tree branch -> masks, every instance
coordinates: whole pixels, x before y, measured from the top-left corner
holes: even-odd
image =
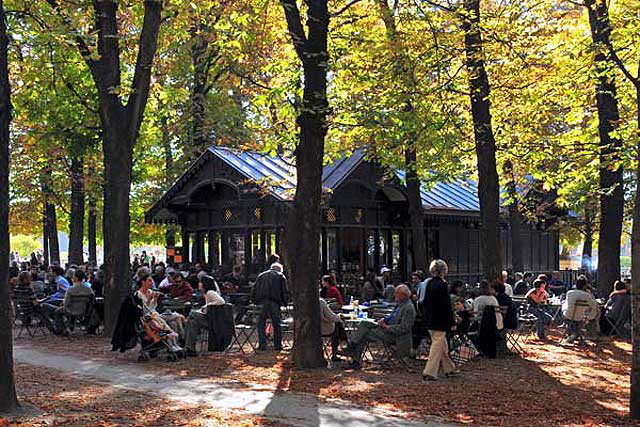
[[[305,58],[304,49],[307,40],[302,23],[299,9],[295,0],[280,0],[284,10],[288,29],[297,54],[301,61],[305,62],[307,58]]]
[[[329,15],[332,17],[338,16],[346,11],[354,5],[361,1],[362,0],[351,0],[349,3],[342,8],[335,12]]]

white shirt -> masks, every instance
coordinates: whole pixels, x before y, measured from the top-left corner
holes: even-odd
[[[481,320],[484,310],[486,306],[492,306],[499,307],[499,304],[495,296],[487,295],[479,295],[473,302],[472,308],[478,321],[482,321]],[[496,313],[496,326],[498,330],[503,330],[503,319],[501,313]]]
[[[504,283],[505,287],[505,294],[509,296],[509,297],[513,297],[513,289],[511,285],[507,283]]]
[[[582,290],[574,289],[566,293],[566,298],[562,305],[562,313],[565,318],[575,321],[580,321],[585,317],[590,320],[596,319],[599,314],[598,304],[593,295],[588,292]],[[576,302],[579,301],[586,302],[589,307],[576,307]]]

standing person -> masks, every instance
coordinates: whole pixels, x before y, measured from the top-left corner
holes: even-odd
[[[512,297],[513,297],[513,290],[512,285],[508,283],[508,280],[509,276],[507,271],[503,270],[502,273],[502,282],[505,286],[505,292],[507,296]]]
[[[448,290],[448,286],[444,278],[448,271],[448,265],[442,260],[434,260],[430,266],[431,279],[426,284],[423,306],[425,323],[431,336],[431,345],[428,360],[422,374],[424,380],[437,380],[441,371],[448,377],[458,372],[449,356],[446,335],[450,331],[454,321],[454,316]]]
[[[273,326],[274,334],[274,349],[279,352],[282,348],[281,313],[280,306],[288,302],[289,296],[287,285],[287,280],[283,273],[283,268],[282,264],[276,262],[271,265],[270,269],[260,274],[256,279],[255,285],[252,290],[252,300],[257,304],[262,306],[258,320],[257,326],[259,338],[259,342],[258,351],[267,351],[266,332],[266,319],[269,317]]]
[[[365,282],[362,291],[362,300],[367,301],[367,302],[375,299],[376,295],[376,279],[375,270],[369,268],[365,278]]]
[[[326,290],[324,298],[329,299],[335,299],[340,306],[344,306],[344,301],[342,296],[332,276],[328,275],[322,276],[322,287]]]

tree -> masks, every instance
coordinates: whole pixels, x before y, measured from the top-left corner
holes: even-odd
[[[7,33],[6,18],[3,0],[0,0],[0,412],[9,412],[14,410],[19,406],[16,393],[13,360],[12,308],[9,290],[8,275],[10,245],[9,232],[9,154],[11,113],[10,88],[8,66],[8,50],[9,38]]]
[[[326,363],[323,356],[320,327],[319,293],[315,278],[319,272],[319,255],[317,245],[308,242],[318,242],[320,237],[322,180],[324,145],[327,128],[328,103],[327,98],[327,73],[329,57],[327,47],[329,16],[327,0],[307,0],[307,32],[305,32],[296,0],[281,0],[291,41],[304,70],[304,88],[302,106],[297,119],[299,130],[299,143],[295,151],[297,182],[293,205],[288,217],[285,240],[287,261],[290,272],[295,312],[293,359],[298,367],[306,368],[325,367]]]
[[[611,29],[609,20],[607,3],[603,0],[585,0],[584,4],[588,8],[589,21],[595,53],[594,62],[596,99],[599,123],[598,130],[600,141],[599,169],[600,203],[600,224],[598,246],[598,289],[601,295],[608,295],[613,288],[614,282],[620,278],[620,256],[622,227],[624,216],[623,168],[620,160],[623,141],[616,133],[620,117],[617,98],[617,88],[612,70],[614,65],[606,49],[610,42]]]
[[[511,237],[512,257],[512,268],[514,272],[524,272],[524,263],[522,251],[522,216],[519,209],[519,200],[516,181],[511,160],[507,159],[503,164],[504,175],[507,180],[506,190],[509,198],[508,213],[509,211],[509,232]]]
[[[478,194],[480,202],[482,264],[485,277],[489,280],[501,280],[502,265],[499,220],[499,184],[496,163],[496,144],[491,123],[489,80],[484,63],[482,32],[480,24],[480,0],[464,0],[464,9],[461,13],[462,25],[465,35],[465,50],[475,142],[478,172]]]
[[[83,261],[84,221],[85,202],[84,169],[84,162],[82,156],[73,155],[71,165],[71,212],[69,224],[70,233],[69,234],[69,253],[68,258],[69,264],[81,265]]]
[[[103,148],[105,181],[104,186],[103,228],[105,263],[105,329],[110,333],[115,323],[122,298],[129,287],[130,197],[133,163],[133,151],[139,132],[148,98],[153,60],[155,56],[161,20],[162,0],[145,0],[143,20],[130,90],[125,103],[122,88],[121,50],[119,28],[118,3],[110,0],[97,0],[93,2],[94,25],[97,36],[97,46],[91,46],[75,27],[68,13],[58,0],[46,0],[74,36],[74,41],[92,76],[98,95]]]

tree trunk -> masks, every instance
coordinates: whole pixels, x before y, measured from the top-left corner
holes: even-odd
[[[47,204],[47,219],[48,231],[49,247],[50,263],[60,265],[60,254],[58,234],[57,223],[56,207],[55,203],[49,201]]]
[[[19,406],[16,393],[15,386],[13,355],[13,342],[12,307],[8,282],[10,253],[9,216],[9,152],[10,136],[9,131],[12,108],[10,98],[10,90],[8,68],[8,47],[9,39],[7,34],[5,10],[3,0],[0,0],[0,412],[8,412],[16,410]]]
[[[420,189],[421,184],[416,170],[417,155],[414,143],[410,143],[405,153],[406,182],[409,207],[409,211],[412,233],[412,238],[413,258],[416,270],[420,269],[426,271],[429,264],[427,257],[426,239],[424,225],[424,214]]]
[[[469,85],[474,131],[478,170],[478,193],[480,204],[482,261],[484,275],[487,280],[501,280],[502,263],[501,256],[501,244],[499,224],[499,186],[496,162],[496,145],[491,123],[490,104],[489,98],[490,92],[489,80],[484,66],[482,37],[480,23],[480,0],[464,0],[464,12],[461,16],[465,33],[466,66],[469,77]]]
[[[42,212],[43,250],[43,262],[48,266],[50,262],[49,253],[49,237],[48,232],[47,209],[47,199],[45,191],[44,193],[44,188],[42,188],[43,196]]]
[[[633,213],[632,240],[632,262],[631,269],[632,273],[631,308],[632,336],[632,365],[631,369],[630,414],[631,418],[638,420],[640,417],[640,273],[640,232],[640,184],[640,151],[640,141],[636,149],[637,166],[636,167],[636,186],[635,203]],[[637,79],[634,83],[636,88],[637,128],[638,137],[640,137],[640,83]]]
[[[73,156],[71,166],[71,207],[69,229],[69,247],[68,260],[69,264],[81,265],[84,261],[83,256],[84,228],[84,218],[85,206],[84,198],[85,196],[83,167],[84,163],[82,157]]]
[[[512,270],[515,272],[524,272],[524,263],[522,249],[522,217],[518,205],[518,195],[515,177],[511,160],[506,159],[503,166],[505,175],[509,180],[507,187],[507,192],[510,199],[510,203],[508,208],[509,212],[509,227],[512,252]]]
[[[95,196],[92,191],[88,191],[88,219],[87,223],[88,239],[88,243],[89,261],[95,265],[97,265],[97,204]],[[92,177],[95,173],[95,170],[93,166],[89,166],[89,173]]]
[[[207,27],[199,22],[194,22],[190,28],[191,38],[191,56],[193,68],[193,78],[191,96],[191,140],[193,156],[194,160],[208,148],[205,127],[206,103],[206,89],[207,85],[209,68],[208,51],[209,43],[206,32]]]
[[[291,272],[290,280],[295,309],[293,360],[298,367],[311,368],[327,366],[323,354],[320,327],[319,293],[317,283],[319,272],[319,253],[317,245],[308,242],[318,242],[320,237],[322,180],[324,145],[327,128],[326,114],[328,109],[327,92],[327,75],[328,59],[327,42],[329,18],[327,0],[308,0],[307,5],[307,15],[308,35],[305,35],[296,0],[281,0],[284,10],[290,35],[298,56],[303,65],[304,77],[303,105],[297,120],[300,130],[299,144],[295,151],[297,178],[297,185],[292,208],[288,217],[285,240],[288,265]]]
[[[594,232],[593,227],[594,226],[593,221],[594,221],[589,204],[585,208],[585,215],[584,219],[585,223],[584,234],[585,238],[584,239],[582,254],[581,268],[587,270],[590,274],[592,271],[592,262],[593,240],[593,236]]]
[[[163,116],[161,119],[162,141],[163,148],[165,159],[165,181],[168,187],[171,183],[173,178],[173,154],[171,146],[170,135],[167,122],[167,117]],[[176,228],[175,225],[167,225],[166,228],[165,235],[166,247],[175,247]]]
[[[132,178],[132,154],[133,140],[127,138],[130,133],[126,118],[122,117],[121,121],[116,122],[121,126],[117,128],[115,122],[105,132],[103,138],[104,170],[105,177],[104,190],[103,219],[103,229],[105,280],[104,286],[105,304],[104,321],[106,333],[110,334],[116,322],[121,303],[131,288],[129,257],[130,229],[130,203],[129,196]],[[111,116],[118,116],[117,112],[111,112]]]
[[[598,248],[598,268],[597,287],[601,296],[608,295],[613,288],[614,282],[620,278],[621,233],[624,216],[624,204],[623,171],[621,159],[622,140],[614,134],[620,119],[617,98],[617,90],[612,69],[615,65],[601,47],[609,45],[611,31],[607,5],[604,0],[584,0],[588,10],[593,44],[596,48],[594,63],[596,77],[596,99],[599,119],[600,157],[599,183],[601,192],[600,199],[601,215]]]

